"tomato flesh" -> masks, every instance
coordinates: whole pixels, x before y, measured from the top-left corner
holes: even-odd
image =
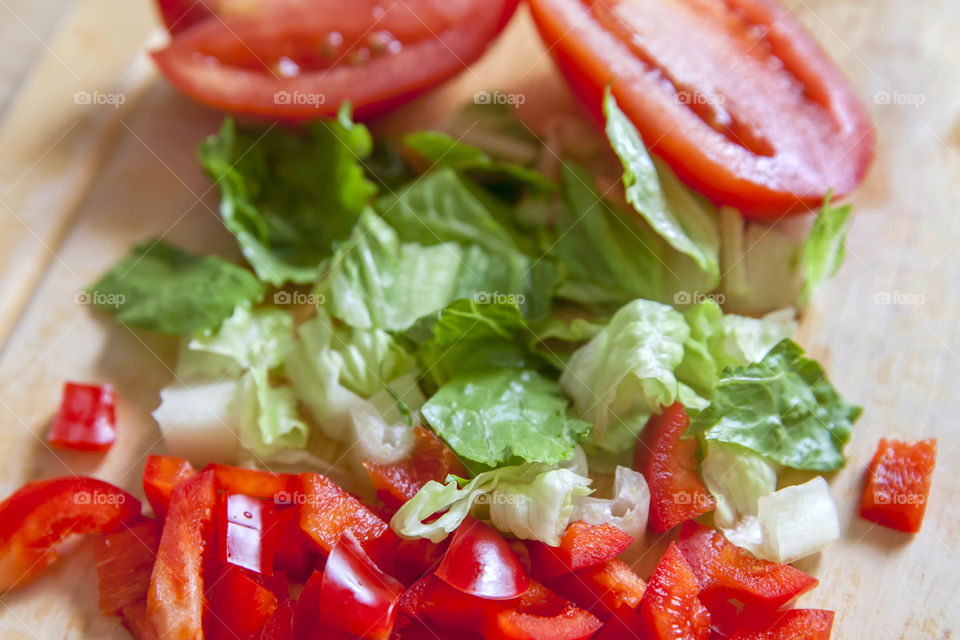
[[[96,385],[65,382],[63,388],[62,397],[60,406],[47,437],[49,443],[55,447],[85,451],[106,451],[112,446],[116,439],[115,395],[112,385]]]
[[[575,93],[599,116],[603,90],[609,84],[618,103],[640,131],[644,140],[684,181],[719,204],[733,205],[752,217],[768,218],[806,210],[821,203],[830,189],[843,196],[861,182],[873,157],[874,134],[868,113],[840,71],[801,24],[773,0],[699,0],[688,2],[663,2],[659,0],[530,0],[529,4],[539,32]]]
[[[530,585],[529,577],[521,565],[516,555],[501,534],[489,525],[469,516],[455,531],[444,556],[436,571],[436,576],[451,586],[467,594],[494,600],[510,599],[520,596]]]
[[[868,478],[861,504],[860,514],[863,518],[900,531],[915,533],[921,528],[931,485],[932,475],[936,462],[936,439],[931,439],[911,443],[895,440],[881,439],[870,465]]]
[[[558,596],[539,583],[531,582],[529,588],[522,594],[514,607],[502,610],[489,617],[484,626],[484,637],[491,640],[582,640],[590,637],[603,625],[595,616]]]

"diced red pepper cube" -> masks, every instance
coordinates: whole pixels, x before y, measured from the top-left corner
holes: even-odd
[[[638,610],[641,630],[646,640],[706,640],[710,633],[710,614],[698,598],[700,588],[698,580],[675,543],[671,543],[648,582]]]
[[[261,632],[260,640],[294,640],[295,637],[293,631],[292,620],[295,604],[294,600],[287,598],[281,602],[266,623]]]
[[[921,528],[929,495],[933,471],[936,463],[936,439],[930,439],[911,443],[889,439],[881,439],[877,450],[870,464],[868,478],[861,504],[860,514],[863,518],[900,531],[915,533]]]
[[[304,583],[318,567],[319,554],[315,549],[315,544],[299,526],[299,509],[294,506],[285,506],[277,505],[275,513],[277,534],[277,539],[274,555],[274,568],[283,571],[292,578]]]
[[[219,496],[219,507],[220,560],[225,563],[244,568],[256,573],[270,576],[273,571],[274,552],[279,532],[274,515],[274,503],[235,493],[224,493]]]
[[[749,620],[732,636],[730,640],[830,640],[834,615],[832,611],[809,609],[794,609],[787,611],[770,613],[765,616],[757,616]]]
[[[488,640],[586,640],[601,628],[602,622],[593,615],[554,593],[539,583],[532,581],[526,592],[520,596],[515,605],[489,614],[483,627],[483,635]]]
[[[633,538],[610,524],[593,525],[580,520],[569,525],[558,546],[553,547],[537,541],[529,542],[532,566],[536,568],[537,575],[543,578],[550,578],[602,564],[615,558],[631,545]]]
[[[171,494],[176,485],[197,475],[196,471],[188,461],[177,457],[156,455],[149,455],[145,463],[142,480],[145,495],[158,519],[165,518],[168,510]]]
[[[115,396],[113,387],[109,384],[99,385],[66,382],[63,386],[61,404],[47,437],[49,443],[56,447],[86,451],[106,451],[112,446],[116,438]]]
[[[242,569],[228,565],[223,565],[219,575],[211,581],[207,591],[208,604],[209,608],[204,620],[204,637],[213,640],[256,640],[260,638],[262,630],[278,608],[278,601],[274,593],[257,582]]]
[[[625,562],[615,559],[603,564],[553,579],[548,582],[548,586],[560,595],[570,600],[603,620],[607,620],[621,609],[635,609],[642,599],[645,587],[644,581]]]

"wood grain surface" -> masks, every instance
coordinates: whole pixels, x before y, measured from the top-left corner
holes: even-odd
[[[848,448],[849,465],[830,480],[841,514],[842,540],[806,566],[822,581],[800,604],[837,610],[834,639],[960,638],[960,468],[960,391],[960,31],[960,4],[954,0],[805,0],[788,2],[848,74],[874,113],[878,135],[878,157],[870,176],[853,198],[855,214],[845,267],[803,314],[799,341],[823,363],[839,390],[866,409]],[[168,339],[131,332],[92,312],[75,294],[136,243],[154,235],[195,251],[237,252],[216,213],[217,194],[194,161],[196,143],[219,125],[220,116],[185,100],[155,76],[143,53],[157,26],[147,0],[78,0],[52,37],[26,43],[41,55],[5,112],[0,134],[0,494],[6,495],[28,479],[72,472],[94,474],[137,492],[143,456],[159,446],[157,428],[149,413],[158,403],[158,391],[169,379],[176,346]],[[577,109],[545,53],[523,9],[493,50],[478,64],[441,89],[390,116],[377,127],[392,132],[429,125],[477,90],[496,88],[525,96],[522,113],[536,128],[549,113]],[[75,543],[43,577],[25,589],[0,596],[0,639],[128,638],[115,620],[99,617],[89,542]],[[864,470],[880,436],[939,437],[939,457],[924,531],[912,537],[872,525],[855,516]],[[120,431],[117,445],[105,456],[51,452],[42,441],[64,379],[111,381],[118,389]],[[122,97],[123,105],[84,103],[82,94]]]

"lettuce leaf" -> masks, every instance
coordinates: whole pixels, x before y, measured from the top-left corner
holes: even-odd
[[[638,541],[644,537],[648,519],[650,496],[649,488],[643,475],[639,472],[623,466],[617,466],[615,474],[612,498],[581,497],[575,498],[571,520],[582,520],[594,525],[609,524],[625,532]]]
[[[804,284],[800,294],[800,305],[805,304],[820,286],[835,275],[845,258],[845,239],[851,220],[852,206],[848,204],[840,207],[831,207],[831,199],[829,194],[814,224],[803,245],[801,256],[804,276]]]
[[[508,532],[521,539],[538,540],[552,546],[558,546],[574,512],[576,499],[589,495],[591,480],[568,469],[558,468],[540,474],[530,483],[518,483],[502,480],[493,492],[490,501],[490,519],[499,530]]]
[[[715,519],[717,526],[724,529],[736,527],[743,517],[756,516],[760,498],[777,490],[777,468],[763,457],[744,447],[709,439],[706,443],[706,453],[701,463],[701,474],[705,484],[716,502]]]

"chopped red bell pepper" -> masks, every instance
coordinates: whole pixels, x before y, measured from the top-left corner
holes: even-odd
[[[889,439],[881,439],[877,450],[870,464],[868,478],[861,504],[860,514],[863,518],[900,531],[915,533],[921,528],[931,485],[932,475],[936,462],[936,439],[929,439],[911,443]]]
[[[147,619],[143,637],[152,640],[173,640],[201,638],[204,606],[203,549],[213,542],[214,519],[216,504],[216,488],[213,473],[203,473],[177,485],[172,491],[168,514],[163,529],[147,598]]]
[[[548,582],[548,586],[560,595],[603,620],[607,620],[621,609],[635,609],[642,599],[645,587],[644,581],[625,562],[615,559],[598,566],[561,576]]]
[[[689,424],[689,418],[682,405],[678,401],[650,418],[641,433],[635,449],[634,468],[645,475],[651,495],[649,524],[655,532],[661,533],[685,521],[712,510],[715,506],[712,497],[697,474],[696,441],[681,439]]]
[[[298,507],[277,505],[275,513],[275,524],[277,532],[276,546],[274,552],[274,568],[285,573],[293,579],[304,583],[318,567],[318,554],[315,550],[315,544],[307,534],[300,528],[299,521],[300,516]]]
[[[487,616],[482,633],[487,640],[583,640],[593,635],[603,625],[600,620],[588,612],[552,592],[541,584],[531,580],[529,588],[520,596],[518,601],[513,607],[500,610]]]
[[[219,498],[220,514],[218,520],[219,545],[221,562],[244,568],[259,574],[272,575],[274,556],[279,530],[274,513],[274,503],[237,493],[222,493]]]
[[[107,451],[116,440],[115,396],[113,387],[109,384],[99,385],[64,382],[60,407],[47,436],[48,443],[56,447],[85,451]]]
[[[425,596],[435,578],[432,574],[427,574],[422,577],[404,590],[398,601],[398,608],[401,613],[411,620],[418,620],[422,622],[427,620],[422,616]]]
[[[634,608],[622,607],[615,610],[612,615],[605,623],[603,627],[593,640],[646,640],[645,636],[640,635],[641,622],[639,614]]]
[[[392,574],[406,584],[411,584],[415,582],[427,573],[436,569],[444,556],[449,538],[439,544],[435,544],[424,538],[409,540],[397,538],[394,551],[394,568]]]
[[[307,581],[296,602],[292,615],[292,621],[294,637],[300,640],[310,639],[316,637],[321,637],[318,631],[320,624],[319,615],[323,577],[322,571],[315,571]]]
[[[537,541],[528,542],[532,565],[536,567],[537,575],[543,578],[551,578],[599,565],[615,558],[631,545],[633,538],[621,530],[609,524],[593,525],[580,520],[569,525],[558,546],[553,547]]]
[[[278,504],[293,504],[298,487],[298,477],[294,474],[276,473],[270,471],[251,469],[215,463],[211,463],[204,467],[203,471],[210,471],[216,477],[217,489],[265,500],[271,500]]]
[[[749,621],[731,637],[731,640],[830,640],[834,615],[832,611],[809,609],[794,609],[788,611],[772,613],[765,616],[759,616]]]
[[[432,480],[443,483],[449,473],[466,478],[467,472],[463,465],[454,453],[431,430],[418,425],[414,431],[415,442],[411,453],[401,461],[387,466],[368,461],[363,463],[379,498],[387,507],[395,510],[412,497],[428,482]]]
[[[320,619],[327,625],[352,635],[373,640],[389,640],[398,611],[398,602],[404,589],[401,583],[381,570],[370,558],[351,532],[347,531],[328,556],[323,575],[319,608]]]
[[[414,616],[422,621],[425,619],[440,629],[455,632],[467,630],[474,631],[480,627],[490,612],[495,612],[509,605],[510,601],[500,601],[488,600],[464,593],[431,574],[425,577],[427,584],[418,599],[420,615]],[[406,607],[415,606],[408,599]]]
[[[141,602],[145,603],[160,537],[160,529],[159,522],[155,520],[143,520],[120,531],[102,536],[95,541],[93,554],[98,577],[99,595],[99,608],[102,614],[108,616],[121,616],[124,608]]]
[[[141,640],[144,636],[144,630],[146,622],[146,601],[144,600],[134,604],[124,607],[120,615],[121,619],[121,623],[131,636],[136,640]]]
[[[491,526],[469,515],[454,532],[442,561],[434,574],[451,586],[465,593],[487,599],[498,600],[516,598],[526,591],[530,584],[529,577],[521,565],[516,555],[502,535]]]
[[[463,631],[453,632],[448,632],[441,629],[437,629],[421,623],[416,622],[405,627],[397,632],[396,636],[398,640],[476,640],[481,637],[474,634]]]
[[[701,589],[701,600],[712,610],[712,603],[734,599],[745,605],[775,610],[783,607],[819,584],[815,578],[789,565],[783,565],[757,558],[728,541],[721,532],[707,528],[691,520],[682,525],[677,545],[698,579]]]
[[[159,519],[165,518],[169,505],[170,498],[173,488],[178,484],[195,476],[197,472],[187,460],[171,456],[149,455],[146,461],[142,477],[142,482],[145,495],[154,512]]]
[[[671,543],[651,576],[638,609],[640,626],[646,640],[705,640],[710,634],[710,614],[698,598],[700,587],[695,575],[675,543]]]
[[[278,599],[274,593],[257,582],[243,569],[230,565],[222,565],[218,574],[211,579],[207,590],[208,606],[204,622],[204,638],[211,640],[258,640],[263,629],[278,607]]]
[[[141,504],[137,499],[125,491],[101,480],[79,476],[65,476],[26,484],[0,504],[0,592],[23,585],[33,579],[57,558],[56,545],[70,534],[109,533],[141,518]]]
[[[292,620],[295,604],[294,600],[287,598],[280,603],[263,628],[261,633],[260,640],[295,640],[292,623]]]

